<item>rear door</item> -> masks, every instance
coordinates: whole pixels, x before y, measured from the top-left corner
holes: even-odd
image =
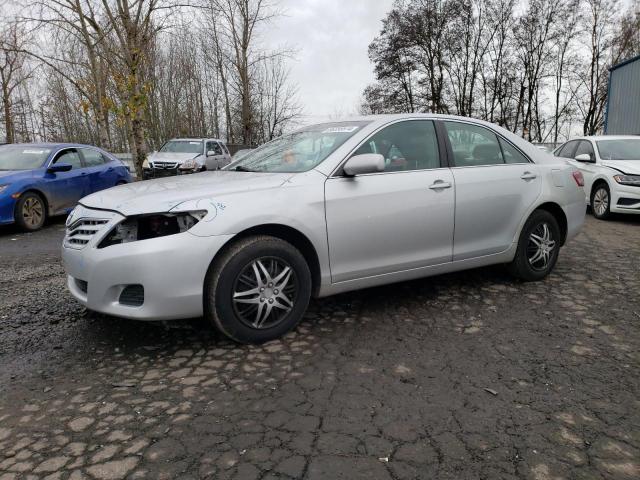
[[[47,173],[46,178],[50,194],[51,209],[56,212],[69,210],[75,206],[79,199],[90,193],[89,188],[89,178],[88,173],[85,169],[79,152],[75,148],[71,148],[62,150],[56,154],[50,164],[63,163],[71,165],[72,169],[66,172]]]
[[[455,227],[453,250],[453,261],[478,257],[502,252],[510,247],[515,238],[523,218],[541,193],[542,182],[535,164],[531,163],[528,158],[513,145],[488,128],[460,121],[445,121],[444,125],[456,188]]]
[[[118,176],[113,165],[106,163],[109,160],[104,157],[102,153],[95,149],[89,148],[83,148],[79,150],[82,155],[86,171],[89,178],[89,189],[90,193],[98,191],[115,186]]]
[[[442,166],[434,122],[427,120],[409,120],[395,123],[380,130],[364,142],[353,154],[378,153],[385,157],[385,171],[352,177],[337,174],[327,179],[325,187],[326,215],[332,282],[340,282],[451,262],[454,218],[454,184],[450,168]]]

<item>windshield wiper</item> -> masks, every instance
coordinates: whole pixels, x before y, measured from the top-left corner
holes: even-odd
[[[242,172],[254,172],[254,170],[249,169],[243,166],[238,166],[234,168],[235,171]]]

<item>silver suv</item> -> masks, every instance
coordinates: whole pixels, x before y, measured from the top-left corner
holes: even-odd
[[[158,151],[150,154],[143,164],[143,178],[145,179],[192,173],[208,170],[218,170],[231,162],[231,156],[224,142],[217,139],[189,138],[170,139]]]

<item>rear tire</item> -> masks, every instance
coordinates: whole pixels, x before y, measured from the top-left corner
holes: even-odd
[[[42,197],[38,194],[34,192],[26,192],[20,196],[15,208],[14,218],[19,228],[25,231],[37,231],[43,227],[47,216],[46,205]]]
[[[609,218],[611,214],[610,209],[611,196],[609,186],[605,183],[598,183],[593,189],[590,200],[592,212],[594,217],[601,220],[605,220]]]
[[[208,271],[204,286],[205,318],[219,331],[236,342],[246,344],[259,344],[281,337],[296,326],[302,318],[307,308],[311,294],[312,282],[310,270],[302,254],[290,244],[278,238],[267,236],[254,236],[239,240],[228,248],[213,262]]]
[[[537,281],[546,277],[553,269],[557,261],[561,240],[560,228],[556,219],[552,214],[544,210],[536,210],[531,215],[522,229],[514,259],[508,267],[511,274],[525,281]]]

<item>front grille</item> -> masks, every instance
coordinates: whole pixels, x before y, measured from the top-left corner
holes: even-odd
[[[123,305],[129,306],[136,307],[142,306],[144,302],[144,289],[142,285],[127,285],[121,293],[119,299],[119,303]]]
[[[177,169],[179,163],[175,162],[154,162],[153,164],[153,168],[157,170],[166,169],[166,170],[170,170]]]
[[[66,233],[64,241],[65,248],[82,249],[97,235],[98,237],[105,233],[109,228],[109,224],[116,218],[121,218],[118,214],[111,211],[91,209],[79,204],[69,216],[67,220]]]
[[[86,281],[78,279],[75,279],[75,283],[78,288],[84,293],[86,294],[88,290],[88,284]]]
[[[65,245],[74,248],[82,248],[88,244],[95,234],[101,230],[110,221],[107,219],[103,219],[83,218],[75,222],[74,222],[67,228],[65,241]]]

